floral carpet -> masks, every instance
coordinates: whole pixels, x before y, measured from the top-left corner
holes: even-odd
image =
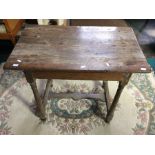
[[[46,106],[46,110],[47,118],[46,122],[41,122],[39,118],[35,114],[35,103],[33,95],[31,89],[29,85],[26,81],[22,72],[16,71],[6,71],[4,72],[1,64],[0,71],[0,134],[4,135],[5,134],[23,134],[21,135],[30,134],[28,135],[37,134],[52,134],[56,135],[65,134],[69,135],[73,134],[76,135],[80,134],[97,135],[128,135],[155,134],[155,109],[154,105],[155,99],[155,78],[153,73],[147,74],[133,74],[128,84],[125,88],[121,96],[113,118],[110,124],[105,123],[103,119],[94,114],[92,107],[97,103],[93,100],[87,99],[76,100],[70,99],[52,99],[48,98],[48,103]],[[53,86],[50,91],[57,92],[80,92],[84,93],[95,92],[103,92],[101,85],[102,85],[102,81],[88,81],[54,80]],[[118,82],[108,82],[110,93],[111,99],[115,94]],[[37,85],[41,95],[45,87],[46,80],[37,80]],[[104,114],[106,115],[106,108],[104,102],[98,101],[98,104]]]

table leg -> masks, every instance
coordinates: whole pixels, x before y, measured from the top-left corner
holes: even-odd
[[[108,85],[108,81],[103,81],[103,83],[102,87],[104,90],[105,99],[107,110],[108,111],[111,105],[110,100],[109,90]]]
[[[26,79],[28,83],[29,83],[31,87],[36,101],[37,106],[37,110],[39,111],[37,111],[39,116],[41,120],[46,120],[45,113],[45,105],[43,103],[38,91],[36,83],[36,79],[34,78],[30,72],[24,72],[25,74]]]
[[[119,85],[115,96],[109,110],[108,109],[107,115],[105,121],[108,123],[112,120],[114,113],[116,107],[119,99],[124,88],[127,84],[131,76],[131,74],[127,74],[124,76],[124,80],[123,81],[119,81]]]
[[[49,79],[48,78],[47,82],[44,94],[43,100],[43,104],[47,104],[47,101],[49,93],[53,80]]]

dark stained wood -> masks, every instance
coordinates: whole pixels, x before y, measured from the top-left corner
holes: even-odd
[[[47,102],[48,96],[50,89],[53,85],[53,80],[49,79],[47,81],[46,87],[44,93],[43,100],[43,104],[45,104],[46,106]]]
[[[136,38],[132,29],[128,27],[82,27],[70,26],[66,27],[62,26],[33,26],[25,28],[22,33],[21,37],[15,48],[9,58],[4,67],[6,69],[28,70],[35,71],[52,71],[56,70],[65,71],[97,72],[127,72],[133,73],[146,72],[150,72],[150,67],[147,63],[145,58],[137,42]],[[18,64],[18,66],[14,66],[13,64]],[[17,61],[20,60],[20,62]]]
[[[38,91],[35,78],[34,78],[30,72],[25,72],[24,71],[25,75],[27,81],[30,85],[32,89],[36,102],[37,108],[37,112],[39,116],[41,119],[42,120],[46,120],[45,111],[45,105],[43,103]]]
[[[85,99],[99,99],[103,101],[105,101],[105,97],[104,94],[95,94],[81,93],[54,93],[50,92],[49,95],[50,98],[73,98],[74,100]]]
[[[102,87],[104,90],[105,97],[107,109],[107,112],[109,110],[111,105],[109,92],[108,81],[103,81],[103,83]],[[119,80],[118,79],[118,81],[119,81]],[[123,80],[122,79],[122,81],[123,81]]]
[[[70,25],[75,26],[109,26],[124,27],[128,27],[127,22],[126,24],[125,20],[121,19],[71,19],[70,21]]]
[[[101,79],[103,80],[120,81],[124,80],[124,75],[123,73],[119,73],[105,72],[106,73],[102,72],[79,72],[71,71],[73,72],[57,71],[33,71],[32,74],[35,78],[42,79],[62,79],[79,80],[101,80]]]
[[[147,63],[145,58],[139,46],[133,31],[131,28],[125,27],[78,27],[70,26],[66,27],[60,26],[33,26],[31,27],[27,27],[23,32],[20,39],[12,53],[7,61],[4,66],[4,69],[24,70],[27,80],[30,84],[34,94],[40,113],[40,118],[45,119],[44,105],[45,105],[49,93],[49,89],[51,84],[50,80],[48,80],[45,91],[44,96],[42,100],[38,92],[35,81],[35,78],[48,79],[60,79],[83,80],[90,80],[119,81],[119,86],[113,101],[110,107],[108,103],[109,97],[108,86],[105,81],[104,84],[105,93],[101,94],[93,94],[89,95],[85,94],[80,97],[84,98],[88,97],[104,99],[107,103],[107,114],[105,121],[109,123],[112,118],[117,104],[122,91],[126,84],[127,84],[130,77],[131,73],[147,73],[151,71],[150,67]],[[60,96],[65,97],[74,97],[74,95],[76,99],[79,99],[76,94],[52,94],[56,97]]]

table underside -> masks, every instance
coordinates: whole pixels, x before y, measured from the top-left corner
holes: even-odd
[[[131,75],[132,74],[126,73],[106,73],[102,74],[100,73],[96,74],[90,73],[86,76],[86,74],[82,73],[79,74],[75,72],[74,76],[67,73],[62,72],[61,74],[57,74],[57,71],[54,75],[54,72],[48,72],[45,74],[46,72],[32,72],[24,71],[27,81],[30,85],[34,94],[35,100],[36,100],[38,115],[39,116],[41,120],[46,120],[45,107],[47,100],[48,97],[53,98],[71,98],[75,100],[84,99],[92,99],[96,101],[96,103],[100,100],[105,102],[106,104],[107,110],[107,114],[105,117],[98,108],[98,104],[96,104],[96,107],[94,113],[95,114],[102,118],[108,123],[112,120],[114,112],[115,109],[122,91],[125,86],[128,82]],[[102,88],[104,89],[104,93],[96,94],[98,93],[85,94],[87,93],[54,93],[50,91],[50,90],[52,86],[52,79],[61,79],[80,80],[102,80],[103,82]],[[117,91],[115,96],[112,102],[110,101],[108,84],[107,81],[119,81],[119,83]],[[46,88],[44,92],[44,95],[41,97],[38,91],[36,83],[36,78],[47,79],[49,79],[47,81]]]

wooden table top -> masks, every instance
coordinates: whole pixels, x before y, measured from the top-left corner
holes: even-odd
[[[19,40],[10,56],[5,64],[4,69],[26,70],[37,71],[65,71],[100,72],[127,72],[131,73],[144,72],[150,72],[150,67],[147,63],[144,55],[139,46],[134,33],[132,29],[128,27],[98,27],[70,26],[66,27],[60,26],[29,26],[24,29]]]

